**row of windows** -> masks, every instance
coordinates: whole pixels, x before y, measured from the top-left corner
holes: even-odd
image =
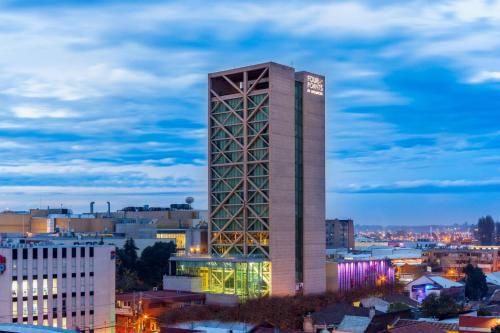
[[[29,308],[28,301],[22,301],[22,316],[25,317],[31,316],[36,317],[38,316],[38,302],[32,302],[31,312]],[[75,313],[77,309],[76,302],[76,298],[72,298],[71,308],[67,307],[70,306],[66,304],[66,299],[62,299],[62,312],[65,313],[68,309]],[[48,315],[49,310],[48,305],[48,300],[43,298],[42,308],[42,312],[43,316]],[[12,318],[18,318],[18,302],[12,302]],[[89,296],[88,306],[91,311],[93,311],[94,303],[94,295]],[[80,297],[80,309],[85,309],[86,302],[85,301],[85,297]],[[57,304],[58,303],[54,302],[52,308],[53,316],[57,317]]]
[[[38,296],[39,292],[41,291],[42,296],[47,296],[50,291],[52,295],[57,295],[58,291],[58,279],[53,277],[50,289],[49,286],[48,279],[44,278],[42,282],[42,287],[40,291],[38,288],[38,283],[36,283],[36,279],[31,285],[28,280],[18,281],[16,280],[12,281],[11,287],[12,297],[15,298],[22,295],[22,297],[28,297],[29,295]],[[80,280],[80,291],[83,292],[86,290],[86,286],[85,277],[81,275]],[[89,291],[93,291],[94,283],[94,277],[89,275],[88,288]],[[67,278],[61,278],[61,289],[64,293],[67,289]],[[77,279],[75,278],[71,278],[71,292],[76,292],[77,284],[76,285]]]
[[[67,329],[67,323],[68,321],[66,316],[61,317],[61,325],[59,326],[57,318],[54,318],[50,321],[53,322],[49,325],[49,320],[45,315],[42,320],[38,321],[40,320],[34,318],[32,322],[33,325],[39,325],[55,327],[55,328],[59,327],[60,328]],[[83,311],[81,314],[81,321],[77,320],[76,313],[72,313],[72,317],[70,317],[70,323],[72,328],[77,327],[80,325],[85,327],[85,314]],[[93,332],[94,322],[94,316],[92,310],[89,317],[88,315],[90,332]],[[22,324],[29,324],[28,318],[23,318]],[[13,322],[15,323],[17,322],[17,318],[13,318]]]
[[[37,260],[38,256],[39,249],[42,250],[42,255],[44,259],[48,258],[49,248],[32,248],[32,258]],[[52,248],[52,258],[58,258],[58,253],[60,252],[62,258],[67,258],[67,248],[61,248],[62,251],[58,251],[58,248]],[[23,249],[19,249],[22,250],[22,259],[28,259],[28,249],[27,248]],[[71,250],[71,257],[76,259],[77,255],[77,247],[72,247]],[[18,249],[14,249],[12,251],[12,256],[13,260],[19,259],[18,258]],[[80,257],[85,257],[86,249],[85,247],[80,247]],[[94,257],[94,248],[89,246],[88,256]]]
[[[30,262],[32,263],[31,272],[34,276],[38,274],[38,260],[34,260]],[[22,275],[27,275],[28,271],[28,260],[21,260],[22,270]],[[13,276],[16,276],[18,272],[18,260],[13,258],[12,262],[12,266]],[[47,275],[48,267],[48,259],[44,258],[42,264],[43,273]],[[60,262],[61,262],[61,268],[64,273],[67,269],[67,259],[63,258]],[[76,258],[71,258],[71,268],[72,272],[76,272]],[[59,260],[52,260],[52,270],[53,272],[57,271]],[[90,257],[88,262],[89,270],[94,270],[94,258]],[[80,260],[80,270],[85,272],[85,260]]]

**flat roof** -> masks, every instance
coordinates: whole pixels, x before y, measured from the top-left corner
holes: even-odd
[[[202,293],[189,292],[185,291],[167,290],[158,290],[160,291],[155,291],[133,292],[116,294],[116,300],[125,301],[129,301],[135,299],[137,300],[142,297],[142,299],[167,301],[168,302],[181,302],[181,301],[194,299],[201,300],[205,299],[205,295]]]
[[[172,254],[169,260],[176,261],[202,262],[209,262],[207,261],[216,262],[263,262],[270,260],[267,258],[262,258],[240,257],[213,257],[209,255],[188,255],[190,256],[182,255],[178,255]]]
[[[4,323],[0,325],[0,332],[19,333],[49,333],[58,332],[73,333],[77,333],[77,331],[68,329],[57,328],[44,326],[38,326],[26,324],[14,324]]]

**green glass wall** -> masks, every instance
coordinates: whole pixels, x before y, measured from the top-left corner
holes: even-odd
[[[201,278],[203,292],[218,293],[236,295],[243,299],[253,298],[265,296],[270,294],[271,274],[271,263],[268,261],[254,262],[248,261],[242,262],[220,261],[178,261],[176,265],[176,275],[185,276],[193,276]]]

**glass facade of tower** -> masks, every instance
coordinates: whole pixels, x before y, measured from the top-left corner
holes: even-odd
[[[177,275],[201,277],[201,288],[203,292],[229,294],[238,296],[242,299],[262,297],[270,294],[271,264],[268,260],[260,261],[236,261],[232,260],[222,261],[208,259],[203,261],[183,261],[178,263],[177,268]]]

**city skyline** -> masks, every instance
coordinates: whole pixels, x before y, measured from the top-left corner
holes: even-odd
[[[0,101],[0,210],[63,205],[77,211],[86,212],[90,201],[96,201],[96,209],[104,211],[108,200],[114,209],[145,204],[162,207],[193,195],[196,208],[207,208],[207,160],[206,73],[263,62],[274,61],[326,75],[326,134],[327,218],[351,218],[358,224],[394,224],[475,223],[480,216],[490,214],[498,220],[500,133],[500,72],[499,3],[486,1],[439,1],[424,7],[420,1],[380,6],[369,2],[269,2],[267,9],[247,2],[229,5],[222,1],[206,9],[200,2],[89,2],[53,1],[41,6],[34,2],[0,1]]]

